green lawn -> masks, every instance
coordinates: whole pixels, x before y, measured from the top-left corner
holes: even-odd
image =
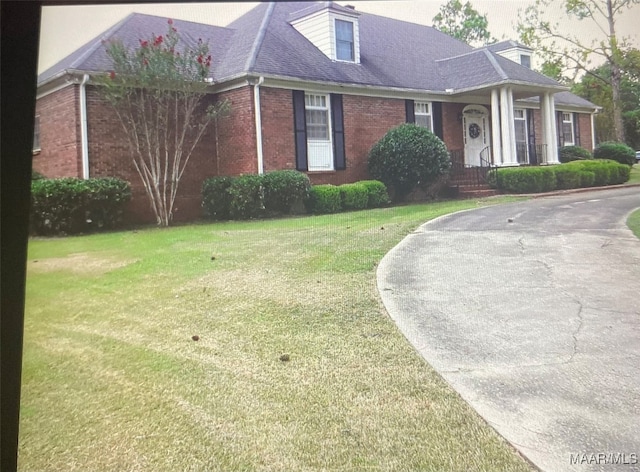
[[[533,470],[417,355],[386,314],[376,292],[375,269],[380,258],[420,223],[446,213],[508,200],[504,198],[477,202],[472,200],[408,206],[335,215],[253,222],[209,224],[31,241],[29,249],[19,467],[23,471],[363,471],[529,471]]]
[[[631,169],[630,178],[627,184],[640,184],[640,164],[635,164]]]
[[[640,238],[640,209],[635,211],[629,216],[627,220],[627,224],[628,226],[637,237]]]

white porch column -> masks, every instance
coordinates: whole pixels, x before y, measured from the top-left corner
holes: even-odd
[[[491,93],[491,105],[492,127],[492,143],[493,165],[502,165],[502,160],[500,122],[500,106],[499,93],[498,89],[493,89]]]
[[[510,135],[508,121],[509,116],[508,107],[508,98],[507,87],[502,87],[500,90],[500,112],[501,132],[502,154],[502,164],[506,165],[510,165],[512,161],[510,141]]]
[[[538,163],[546,163],[549,159],[548,149],[549,147],[549,135],[548,131],[549,127],[549,122],[550,120],[549,115],[548,94],[541,94],[540,98],[541,122],[542,128],[541,144],[545,145],[546,152],[545,152],[543,161],[539,156],[538,159]]]
[[[508,121],[509,127],[511,154],[511,160],[515,165],[517,162],[517,152],[515,138],[515,131],[514,108],[513,95],[513,91],[509,86],[507,95],[508,99],[508,108],[509,116]]]
[[[551,94],[548,92],[544,94],[542,102],[543,104],[543,124],[545,140],[545,144],[547,145],[547,163],[551,164],[555,164],[559,163],[557,146],[558,148],[557,139],[555,109],[553,98]]]

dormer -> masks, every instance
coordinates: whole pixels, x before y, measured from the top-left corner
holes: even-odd
[[[532,49],[520,43],[511,40],[507,40],[487,46],[489,50],[531,69]]]
[[[294,14],[290,20],[290,24],[329,58],[334,61],[360,64],[359,26],[358,21],[359,14],[355,11],[354,7],[348,6],[344,7],[331,2],[320,2],[312,5]]]

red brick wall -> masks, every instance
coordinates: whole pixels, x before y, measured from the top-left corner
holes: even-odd
[[[253,88],[248,86],[219,94],[220,99],[227,99],[230,104],[230,115],[219,122],[219,160],[213,169],[220,175],[256,174],[258,172],[255,123],[253,92]]]
[[[133,197],[128,209],[128,220],[138,222],[156,222],[140,177],[134,166],[128,140],[120,122],[111,106],[102,100],[97,90],[93,87],[87,87],[88,136],[90,163],[90,177],[119,177],[131,183]],[[193,220],[201,216],[201,187],[204,179],[215,175],[215,139],[214,126],[210,125],[192,155],[181,179],[174,207],[174,220],[179,221]]]
[[[464,134],[461,121],[458,117],[462,115],[462,112],[466,104],[450,103],[442,103],[442,110],[443,132],[443,140],[448,150],[464,150]]]
[[[365,97],[349,95],[343,95],[343,106],[345,137],[346,169],[332,172],[307,172],[313,184],[321,184],[330,183],[335,185],[370,178],[367,169],[367,159],[370,148],[391,128],[405,122],[404,100]],[[293,101],[291,90],[261,87],[261,102],[264,166],[265,172],[284,169],[295,169],[295,155]]]
[[[578,121],[577,123],[579,127],[580,137],[580,146],[592,152],[594,146],[592,141],[591,120],[591,115],[587,114],[578,114]]]
[[[40,128],[40,141],[41,151],[33,155],[33,169],[50,178],[69,177],[82,177],[82,166],[80,142],[80,128],[78,103],[79,85],[71,85],[36,100],[36,114],[39,118]]]

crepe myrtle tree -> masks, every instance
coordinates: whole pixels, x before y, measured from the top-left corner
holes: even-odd
[[[116,39],[104,43],[113,68],[109,73],[96,79],[103,96],[113,107],[122,126],[130,147],[133,163],[142,181],[159,226],[168,226],[172,221],[179,184],[194,150],[212,121],[217,125],[217,120],[229,114],[230,106],[226,100],[207,104],[207,80],[212,60],[207,43],[199,39],[195,45],[188,46],[181,39],[170,18],[166,34],[139,40],[139,46],[130,49],[121,41]]]

